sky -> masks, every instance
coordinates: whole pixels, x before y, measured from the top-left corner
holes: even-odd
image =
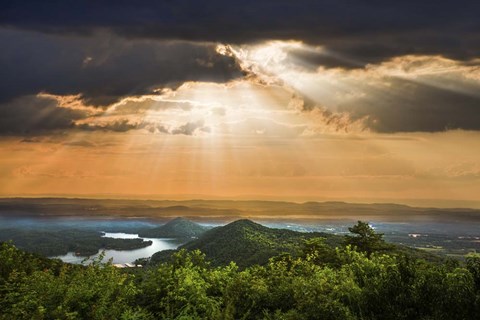
[[[96,1],[0,1],[0,196],[74,196],[259,199],[370,202],[392,202],[438,206],[480,206],[480,2],[463,0],[451,1],[256,0]]]

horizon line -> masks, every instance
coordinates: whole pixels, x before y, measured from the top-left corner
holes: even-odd
[[[451,209],[455,208],[476,209],[480,209],[480,200],[458,199],[393,199],[379,198],[375,199],[365,198],[323,198],[316,196],[291,197],[285,196],[282,197],[270,195],[245,195],[219,196],[204,194],[124,194],[112,193],[90,194],[34,193],[23,193],[21,194],[0,194],[0,199],[11,199],[15,198],[32,199],[45,199],[49,198],[68,199],[117,200],[148,201],[246,201],[288,202],[301,204],[311,202],[323,203],[334,202],[339,202],[353,204],[391,204],[425,208],[438,208]]]

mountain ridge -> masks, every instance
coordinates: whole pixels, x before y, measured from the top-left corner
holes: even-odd
[[[354,221],[358,219],[365,220],[404,222],[412,221],[461,222],[476,223],[480,222],[480,209],[466,208],[450,208],[416,207],[401,204],[383,203],[373,203],[369,204],[340,202],[306,202],[302,203],[271,201],[205,200],[185,200],[181,201],[163,200],[75,199],[69,198],[0,198],[0,216],[8,217],[12,216],[45,217],[61,217],[81,215],[91,217],[142,217],[156,219],[166,219],[180,216],[192,218],[199,220],[214,220],[231,221],[236,218],[250,217],[256,219],[265,219],[304,220],[318,219],[349,220]]]

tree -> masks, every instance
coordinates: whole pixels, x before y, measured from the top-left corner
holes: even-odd
[[[367,253],[368,258],[375,251],[381,249],[385,247],[385,243],[383,239],[383,233],[376,233],[372,227],[366,222],[358,221],[357,224],[352,227],[347,228],[353,235],[345,235],[345,244],[350,245],[354,247],[359,251]]]
[[[475,282],[476,289],[480,292],[480,254],[476,253],[471,253],[466,256],[466,266],[469,271],[472,275]]]
[[[326,265],[334,267],[339,266],[341,262],[340,261],[335,249],[325,243],[326,238],[319,237],[315,237],[304,241],[303,253],[303,257],[308,261],[312,262],[317,265]]]

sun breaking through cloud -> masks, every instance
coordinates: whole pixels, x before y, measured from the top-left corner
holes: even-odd
[[[477,190],[480,182],[480,74],[478,4],[468,1],[435,3],[435,12],[430,11],[430,4],[407,1],[391,4],[344,1],[250,1],[239,3],[214,1],[202,4],[188,0],[171,2],[148,1],[133,6],[125,2],[100,1],[87,7],[79,2],[5,1],[0,6],[0,67],[2,71],[0,91],[0,195],[59,194],[189,195],[291,199],[402,201],[426,201],[433,204],[461,200],[480,201]]]

